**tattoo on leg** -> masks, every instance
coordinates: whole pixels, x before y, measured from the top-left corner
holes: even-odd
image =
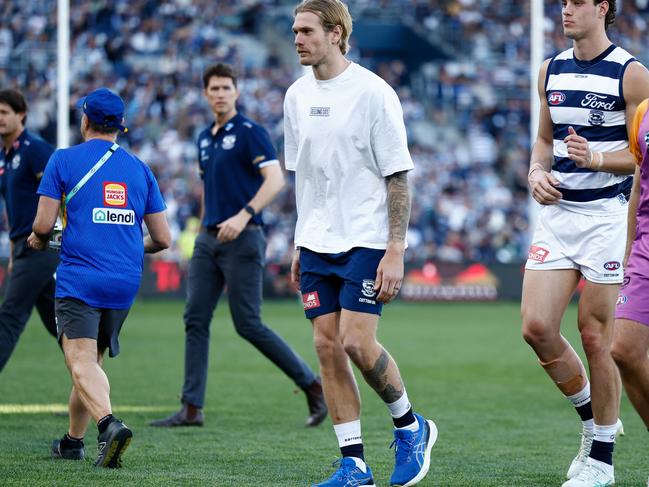
[[[394,385],[388,383],[387,371],[391,358],[385,349],[376,361],[372,369],[362,372],[367,382],[378,394],[386,403],[392,403],[398,400],[403,394],[403,387],[401,383]]]

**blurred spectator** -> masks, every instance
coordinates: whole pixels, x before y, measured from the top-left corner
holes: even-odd
[[[529,3],[509,0],[349,0],[352,16],[406,23],[448,54],[451,61],[427,63],[412,73],[402,60],[362,59],[396,89],[401,100],[416,168],[411,177],[414,198],[407,256],[410,260],[431,259],[455,261],[472,260],[519,262],[526,258],[528,227],[526,178],[530,144]],[[282,106],[285,90],[300,73],[292,55],[291,14],[293,3],[280,0],[219,1],[203,0],[101,0],[86,2],[71,2],[71,101],[99,86],[110,86],[130,101],[126,115],[130,132],[119,140],[152,166],[169,207],[168,215],[177,249],[168,255],[183,255],[178,246],[189,217],[198,216],[200,195],[195,140],[198,130],[210,120],[209,108],[202,102],[200,74],[207,65],[217,61],[233,63],[240,73],[241,112],[267,128],[277,149],[282,149]],[[35,2],[5,2],[0,5],[0,87],[25,86],[31,110],[27,126],[55,143],[56,20],[54,0]],[[266,211],[268,239],[267,258],[272,263],[290,262],[294,217],[294,196],[291,186]],[[625,0],[610,36],[647,65],[646,34],[649,6],[647,0]],[[556,20],[560,17],[561,3],[545,2],[546,57],[570,46]],[[71,126],[76,126],[78,114],[71,107]],[[0,245],[7,240],[4,232],[0,234]],[[74,129],[72,144],[80,140]]]

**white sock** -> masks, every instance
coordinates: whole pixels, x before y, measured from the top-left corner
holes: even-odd
[[[390,403],[385,403],[390,411],[393,420],[404,416],[410,411],[412,407],[409,401],[408,396],[405,389],[402,395],[396,402]],[[419,424],[415,417],[413,422],[405,426],[401,427],[397,429],[408,430],[414,432],[418,431],[419,427]]]
[[[581,391],[574,395],[566,397],[573,405],[576,408],[586,405],[587,403],[591,401],[590,384],[587,380],[586,385]],[[594,420],[590,419],[585,421],[582,420],[582,425],[585,430],[592,431],[594,426]]]
[[[576,408],[584,405],[588,403],[591,399],[590,387],[590,383],[587,381],[586,385],[581,391],[576,394],[569,396],[565,396]]]
[[[368,472],[367,471],[367,468],[365,463],[362,459],[355,457],[349,457],[352,458],[355,462],[357,467],[364,473]]]
[[[411,405],[408,398],[407,392],[404,390],[402,396],[396,401],[392,403],[386,403],[387,406],[391,414],[392,418],[399,418],[403,416],[411,409]]]
[[[340,448],[356,444],[362,444],[361,427],[360,419],[353,421],[336,425],[333,425],[334,430],[337,437]]]
[[[357,444],[362,444],[361,427],[360,419],[350,422],[334,425],[333,424],[334,430],[338,440],[339,446],[341,448]],[[367,471],[365,463],[362,459],[355,457],[350,457],[354,460],[358,468],[364,473]]]
[[[594,440],[601,442],[610,443],[614,443],[617,429],[617,423],[610,425],[594,425]]]

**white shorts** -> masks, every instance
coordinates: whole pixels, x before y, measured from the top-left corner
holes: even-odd
[[[620,284],[623,278],[623,260],[627,235],[627,215],[623,213],[609,215],[589,215],[566,210],[556,205],[543,207],[539,213],[537,226],[534,233],[525,268],[531,270],[547,270],[574,269],[580,271],[584,278],[591,282],[605,284]]]

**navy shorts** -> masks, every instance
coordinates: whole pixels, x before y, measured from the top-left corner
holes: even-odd
[[[109,356],[114,357],[119,354],[120,349],[118,337],[130,309],[104,309],[94,308],[77,299],[71,298],[55,298],[55,309],[58,339],[61,345],[63,333],[68,339],[87,338],[96,340],[99,350],[109,349]]]
[[[302,247],[300,254],[300,285],[305,313],[308,319],[338,311],[342,309],[378,315],[381,314],[382,304],[376,300],[377,293],[374,289],[376,273],[379,264],[385,253],[384,249],[354,248],[346,252],[333,254],[317,253]]]

